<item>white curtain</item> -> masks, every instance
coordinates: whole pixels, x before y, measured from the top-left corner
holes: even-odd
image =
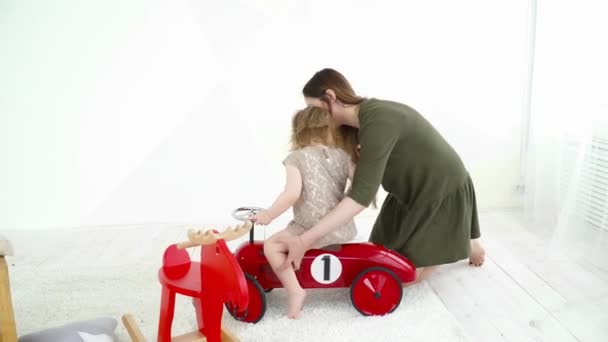
[[[562,0],[558,1],[538,1],[536,24],[536,38],[526,170],[525,213],[531,228],[540,233],[547,234],[555,250],[573,257],[582,258],[598,267],[608,270],[608,182],[608,20],[608,4],[601,1],[579,0]]]

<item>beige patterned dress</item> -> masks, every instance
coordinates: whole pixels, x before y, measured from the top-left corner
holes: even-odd
[[[321,145],[313,145],[291,152],[282,163],[296,167],[300,172],[302,179],[302,188],[300,196],[293,207],[294,219],[287,225],[287,230],[294,234],[299,235],[311,228],[336,206],[345,196],[345,188],[348,180],[350,156],[342,150]],[[318,248],[329,245],[343,243],[355,238],[357,232],[355,224],[353,220],[320,239],[313,247]]]

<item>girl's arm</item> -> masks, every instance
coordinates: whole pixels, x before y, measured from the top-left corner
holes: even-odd
[[[301,175],[297,167],[288,164],[286,167],[286,183],[283,191],[269,208],[260,212],[251,219],[260,225],[267,225],[286,211],[291,208],[300,196],[302,187],[302,180]]]

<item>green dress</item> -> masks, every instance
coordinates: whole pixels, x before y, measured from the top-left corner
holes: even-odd
[[[450,263],[467,258],[470,251],[470,239],[479,238],[480,232],[473,183],[460,157],[431,124],[413,109],[403,104],[375,99],[366,99],[361,103],[358,115],[360,124],[358,137],[361,148],[351,190],[347,195],[360,204],[367,206],[371,203],[381,183],[388,194],[372,230],[369,240],[396,251],[408,258],[418,267]]]

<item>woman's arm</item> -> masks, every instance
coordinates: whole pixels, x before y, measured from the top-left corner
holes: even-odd
[[[348,179],[352,182],[356,168],[356,166],[354,162],[351,161],[353,160],[349,160],[348,171]]]
[[[399,137],[399,131],[394,122],[383,119],[376,119],[372,127],[368,127],[360,132],[361,137],[360,155],[356,165],[352,165],[353,180],[351,192],[329,213],[312,228],[300,236],[305,248],[309,248],[320,238],[345,224],[373,202],[382,180],[389,157]]]
[[[357,163],[352,184],[352,188],[347,197],[340,202],[335,208],[313,227],[298,237],[284,237],[280,240],[288,246],[288,257],[282,268],[287,268],[293,263],[294,267],[298,269],[304,254],[317,240],[343,225],[363,210],[373,202],[383,177],[388,160],[395,145],[401,134],[401,127],[394,122],[383,117],[377,116],[374,121],[368,123],[360,128],[360,157]]]
[[[287,245],[288,251],[288,256],[285,262],[280,269],[286,269],[293,264],[294,269],[298,270],[305,252],[319,239],[332,231],[345,224],[352,219],[366,207],[356,202],[349,197],[345,197],[332,211],[325,216],[312,228],[299,236],[294,236],[286,235],[278,240]]]
[[[309,249],[317,240],[330,233],[337,228],[346,224],[358,214],[363,211],[366,207],[356,202],[349,197],[345,197],[331,212],[326,215],[311,229],[300,235],[301,240],[305,248]]]
[[[292,207],[300,196],[302,187],[302,179],[299,170],[294,166],[290,165],[286,165],[286,183],[284,189],[269,208],[260,212],[252,218],[252,221],[265,226],[281,215],[287,210]]]

